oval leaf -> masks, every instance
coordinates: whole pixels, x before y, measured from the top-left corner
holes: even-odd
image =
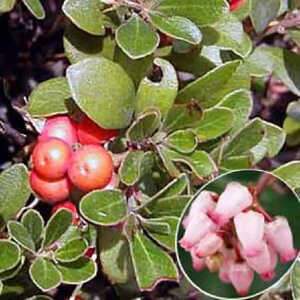
[[[98,225],[112,225],[116,224],[122,220],[126,215],[126,203],[121,191],[117,190],[101,190],[91,192],[82,198],[80,205],[80,211],[85,218],[89,221]]]
[[[45,11],[40,1],[41,0],[22,0],[22,1],[32,14],[38,19],[40,19],[40,20],[45,18]]]
[[[135,88],[133,82],[126,73],[119,65],[108,60],[103,58],[91,58],[83,60],[71,66],[67,69],[67,77],[70,87],[72,95],[77,104],[86,114],[103,128],[112,129],[116,129],[123,128],[129,125],[132,117],[135,103]]]
[[[0,3],[0,13],[3,13],[11,11],[14,7],[16,2],[16,0],[1,0]]]
[[[5,281],[14,277],[19,273],[23,266],[26,259],[25,260],[25,256],[21,256],[21,258],[18,264],[14,268],[7,270],[3,272],[0,272],[0,279],[1,281]]]
[[[13,268],[17,265],[20,260],[20,256],[21,252],[20,248],[14,243],[10,241],[6,240],[0,240],[0,272],[1,272],[12,269]]]
[[[58,248],[55,252],[55,257],[58,261],[63,262],[70,262],[76,260],[82,256],[83,256],[85,251],[87,247],[88,246],[86,241],[82,239],[72,239],[74,240],[70,240],[66,243],[60,248]]]
[[[274,169],[273,174],[278,176],[279,177],[284,181],[293,189],[300,188],[300,161],[293,161],[291,162],[281,166],[275,170]]]
[[[168,146],[177,151],[183,153],[190,153],[194,151],[197,146],[197,139],[194,133],[190,130],[179,130],[172,133],[172,134],[168,136],[167,141]]]

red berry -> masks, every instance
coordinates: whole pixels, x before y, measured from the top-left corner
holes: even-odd
[[[58,204],[53,207],[51,213],[53,215],[55,213],[60,209],[64,208],[71,212],[73,217],[73,224],[76,225],[78,224],[79,218],[76,206],[71,202],[67,201]]]
[[[48,180],[43,178],[39,176],[36,172],[32,171],[30,174],[30,183],[31,187],[35,193],[41,197],[41,200],[50,204],[52,204],[65,200],[69,197],[71,189],[71,184],[68,178],[66,177],[63,178],[55,181]]]
[[[68,170],[68,174],[73,184],[81,190],[87,192],[96,189],[100,189],[104,187],[109,183],[112,176],[113,170],[113,162],[110,154],[103,147],[96,145],[85,145],[75,152],[73,156]]]
[[[107,130],[102,128],[90,119],[86,117],[84,117],[80,123],[78,125],[78,130],[77,132],[80,143],[85,144],[101,144],[117,136],[119,131],[115,130]]]
[[[42,141],[38,142],[34,149],[32,157],[33,161],[34,170],[41,176],[51,180],[62,178],[65,174],[68,168],[71,159],[72,153],[71,149],[68,144],[61,140],[57,138],[49,138]]]
[[[165,34],[160,32],[159,34],[160,36],[160,47],[164,47],[167,46],[172,45],[172,44],[174,40],[173,38]]]
[[[87,248],[84,254],[85,257],[89,258],[93,257],[92,256],[95,252],[95,247],[90,247],[88,248]]]
[[[234,11],[236,10],[243,4],[244,0],[231,0],[230,3],[230,11]]]
[[[53,137],[60,138],[71,146],[76,143],[78,142],[77,134],[76,129],[77,125],[72,119],[67,116],[55,116],[57,117],[52,117],[48,119],[47,120],[39,138],[40,142],[41,141],[50,137]]]

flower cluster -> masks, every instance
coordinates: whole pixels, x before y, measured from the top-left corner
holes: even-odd
[[[183,219],[184,235],[180,242],[181,247],[190,252],[194,269],[200,271],[207,267],[212,272],[219,272],[219,278],[223,281],[233,285],[239,295],[246,295],[249,291],[256,271],[264,281],[272,280],[275,275],[275,270],[277,263],[277,252],[280,256],[281,263],[285,263],[294,259],[297,253],[293,245],[292,233],[287,220],[283,217],[271,218],[258,204],[251,190],[237,182],[230,182],[221,195],[208,191],[202,191],[192,204],[188,215]]]
[[[79,123],[67,116],[57,116],[48,118],[34,148],[32,156],[32,161],[33,169],[30,174],[30,183],[33,190],[40,198],[43,201],[52,204],[63,201],[69,198],[73,186],[85,193],[97,189],[106,188],[113,185],[114,177],[114,168],[111,154],[101,145],[113,138],[119,133],[115,130],[107,130],[100,127],[91,120],[84,116]]]

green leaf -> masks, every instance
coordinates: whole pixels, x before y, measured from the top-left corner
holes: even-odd
[[[45,18],[45,11],[40,1],[41,0],[22,0],[22,1],[32,14],[38,19],[40,19],[40,20]]]
[[[300,188],[300,161],[293,161],[281,166],[275,170],[274,169],[273,174],[279,177],[284,181],[293,189]]]
[[[37,85],[31,93],[29,97],[29,102],[27,108],[28,111],[32,117],[46,117],[58,114],[62,114],[68,112],[72,104],[70,88],[69,89],[68,83],[65,77],[58,77],[43,82]]]
[[[19,263],[20,259],[21,251],[19,247],[15,243],[8,240],[1,239],[0,242],[0,272],[6,271],[11,269],[13,268]]]
[[[18,213],[26,203],[31,193],[29,182],[27,167],[23,164],[16,164],[11,167],[3,171],[0,175],[0,228],[10,219],[16,216]]]
[[[0,280],[0,296],[2,294],[3,286],[3,284]]]
[[[291,274],[291,283],[293,298],[294,300],[298,300],[300,297],[300,261],[297,261],[293,268],[293,270]]]
[[[88,33],[78,28],[75,25],[71,24],[66,28],[63,39],[64,50],[69,61],[73,64],[87,58],[98,57],[102,56],[108,59],[112,60],[114,55],[115,46],[115,42],[110,36],[104,37],[95,36]]]
[[[78,106],[92,119],[102,127],[108,129],[115,129],[127,127],[131,120],[133,113],[135,102],[135,90],[133,82],[126,73],[119,65],[103,58],[95,58],[85,59],[67,68],[67,77],[70,87],[72,95]]]
[[[288,33],[291,38],[293,41],[294,42],[296,43],[299,48],[300,44],[300,30],[296,29],[291,29],[287,31],[289,32]]]
[[[59,239],[57,242],[57,244],[61,247],[62,247],[67,243],[72,240],[81,238],[82,236],[82,231],[78,228],[80,227],[72,225],[68,227],[68,228],[64,233]]]
[[[160,244],[168,249],[172,251],[175,251],[175,242],[177,225],[179,220],[179,218],[170,216],[168,217],[164,217],[152,219],[147,219],[145,224],[145,228],[151,237],[157,241]],[[165,224],[169,225],[169,232],[166,232],[160,229],[156,224]]]
[[[163,15],[156,13],[150,14],[151,20],[154,26],[158,28],[159,30],[167,35],[172,37],[178,40],[182,40],[192,44],[196,45],[200,43],[202,39],[202,35],[198,27],[192,22],[188,19],[183,17],[178,16],[174,16],[166,17]]]
[[[128,282],[131,276],[132,270],[132,264],[130,255],[129,250],[129,246],[127,241],[121,230],[113,228],[107,227],[101,227],[99,230],[99,236],[101,237],[99,240],[99,256],[103,272],[107,275],[109,279],[112,284],[120,283],[124,283]]]
[[[100,10],[100,2],[97,0],[87,0],[83,1],[79,0],[65,0],[62,9],[64,13],[76,26],[85,31],[91,34],[98,35],[104,35],[105,31],[104,25],[106,21],[106,17]]]
[[[25,260],[25,256],[21,256],[19,263],[14,268],[7,270],[3,272],[0,272],[0,279],[1,281],[5,281],[10,279],[16,276],[21,270],[24,264]]]
[[[246,154],[235,156],[231,156],[226,158],[222,160],[221,165],[221,169],[226,171],[246,169],[252,168],[254,163],[253,161],[254,159],[252,153],[248,153]],[[266,152],[263,152],[263,156],[265,153]]]
[[[228,10],[228,6],[226,1],[220,0],[213,0],[209,1],[205,0],[189,0],[188,2],[184,2],[180,0],[163,0],[158,2],[158,4],[153,10],[163,13],[169,16],[175,16],[173,15],[184,17],[190,20],[198,25],[212,24],[219,20]]]
[[[197,136],[200,141],[207,141],[218,137],[229,131],[232,127],[234,116],[231,110],[227,108],[213,108],[204,111],[204,115],[203,119],[199,125],[193,131]]]
[[[147,109],[156,109],[160,111],[163,118],[172,106],[177,94],[178,86],[178,82],[176,72],[174,68],[168,61],[158,58],[154,59],[154,64],[161,68],[162,73],[162,77],[160,82],[153,82],[147,77],[142,80],[140,84],[137,92],[136,105],[136,114],[140,114],[144,113]]]
[[[266,0],[262,2],[263,1],[257,0],[251,0],[250,3],[250,15],[252,22],[253,25],[256,31],[256,32],[260,33],[263,32],[271,21],[276,18],[280,8],[281,4],[281,0]]]
[[[287,114],[288,116],[296,121],[299,121],[300,123],[300,101],[298,100],[299,101],[294,101],[290,103],[289,104],[287,108]]]
[[[222,98],[219,98],[219,89],[222,89],[232,78],[232,77],[240,63],[239,61],[233,61],[224,64],[221,66],[214,69],[198,79],[191,83],[186,86],[186,87],[179,91],[177,98],[177,102],[182,103],[190,101],[192,99],[198,102],[202,108],[208,108],[212,107],[222,100]],[[216,86],[218,87],[216,90]]]
[[[3,13],[11,11],[14,7],[16,2],[16,0],[0,0],[0,13]]]
[[[67,230],[71,225],[72,223],[72,213],[64,208],[59,210],[53,215],[52,215],[47,224],[45,228],[45,238],[43,242],[43,247],[46,247],[57,241]]]
[[[130,58],[134,59],[138,59],[146,56],[154,52],[157,47],[159,43],[159,38],[158,34],[154,32],[148,24],[136,14],[134,13],[128,21],[124,24],[119,27],[116,32],[116,41],[118,45]]]
[[[16,221],[9,221],[7,225],[8,231],[10,236],[20,245],[24,248],[34,253],[36,249],[35,244],[30,234],[27,229],[23,224]]]
[[[118,224],[126,215],[126,202],[123,196],[121,191],[117,190],[97,190],[91,192],[82,198],[80,205],[80,211],[84,218],[93,223],[99,225],[105,225],[103,226]]]
[[[45,258],[39,257],[32,264],[29,269],[29,273],[32,280],[36,286],[44,292],[52,289],[60,285],[61,281],[61,275],[60,273],[55,266],[51,261]]]
[[[183,153],[190,153],[194,151],[197,146],[197,139],[195,135],[192,131],[188,129],[189,130],[179,130],[174,132],[168,136],[167,140],[167,144],[168,146],[176,151]]]
[[[137,281],[139,286],[142,291],[147,290],[151,290],[162,280],[178,280],[179,275],[175,264],[170,256],[164,251],[157,246],[140,232],[138,231],[135,235],[133,241],[130,242],[130,249],[136,275]]]
[[[73,262],[66,263],[62,263],[57,266],[58,270],[61,272],[62,276],[62,282],[68,284],[81,284],[89,281],[94,277],[96,276],[97,270],[97,266],[96,264],[93,260],[83,257]]]
[[[35,244],[37,246],[43,232],[44,225],[44,221],[42,217],[38,211],[31,209],[25,212],[22,217],[22,224],[24,225]]]
[[[233,134],[240,130],[245,124],[248,120],[250,116],[253,107],[252,98],[250,92],[246,90],[240,90],[230,94],[221,101],[219,105],[221,107],[230,108],[233,113],[234,116],[232,124],[232,128],[230,133]]]
[[[155,131],[159,128],[161,115],[158,111],[153,110],[153,111],[146,112],[138,117],[137,118],[128,129],[126,134],[128,139],[134,142],[141,142],[148,138],[152,136]]]
[[[63,245],[62,247],[58,248],[55,252],[55,257],[58,261],[63,262],[70,262],[76,260],[84,255],[84,253],[88,245],[86,241],[80,238],[81,239],[76,239],[70,240]]]

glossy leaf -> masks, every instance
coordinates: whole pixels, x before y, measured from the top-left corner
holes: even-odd
[[[28,172],[26,166],[22,164],[16,164],[11,167],[3,171],[0,175],[0,228],[10,219],[16,216],[17,214],[22,208],[26,203],[31,193],[29,183]]]
[[[168,146],[176,151],[183,153],[190,153],[194,151],[197,146],[197,139],[194,133],[190,130],[178,130],[169,135],[167,139],[167,144]]]
[[[67,77],[73,98],[77,104],[86,114],[103,128],[114,129],[123,128],[129,125],[132,117],[135,103],[135,90],[133,82],[122,68],[117,64],[112,62],[107,59],[103,58],[91,58],[83,60],[71,66],[67,69]]]
[[[45,11],[40,1],[41,0],[22,0],[22,1],[32,14],[38,19],[44,19],[45,17]]]
[[[159,38],[157,33],[153,31],[149,25],[142,19],[136,14],[133,14],[129,20],[118,28],[116,32],[116,40],[118,45],[130,58],[134,59],[138,59],[146,56],[154,52],[157,47],[159,43]]]
[[[62,247],[58,248],[55,252],[55,257],[58,261],[63,262],[69,262],[74,261],[83,256],[85,251],[87,247],[88,246],[86,241],[82,239],[74,239],[65,243]]]
[[[13,268],[19,263],[20,259],[21,250],[20,249],[15,243],[8,240],[2,239],[0,241],[0,272],[6,271],[11,269]]]
[[[300,186],[300,161],[293,161],[288,163],[281,166],[273,171],[273,174],[278,176],[279,177],[284,181],[293,189],[299,188]]]
[[[112,225],[116,224],[122,220],[126,215],[126,203],[121,191],[117,190],[107,190],[99,191],[101,190],[91,192],[82,198],[80,205],[80,211],[85,219],[93,223],[99,225]]]

